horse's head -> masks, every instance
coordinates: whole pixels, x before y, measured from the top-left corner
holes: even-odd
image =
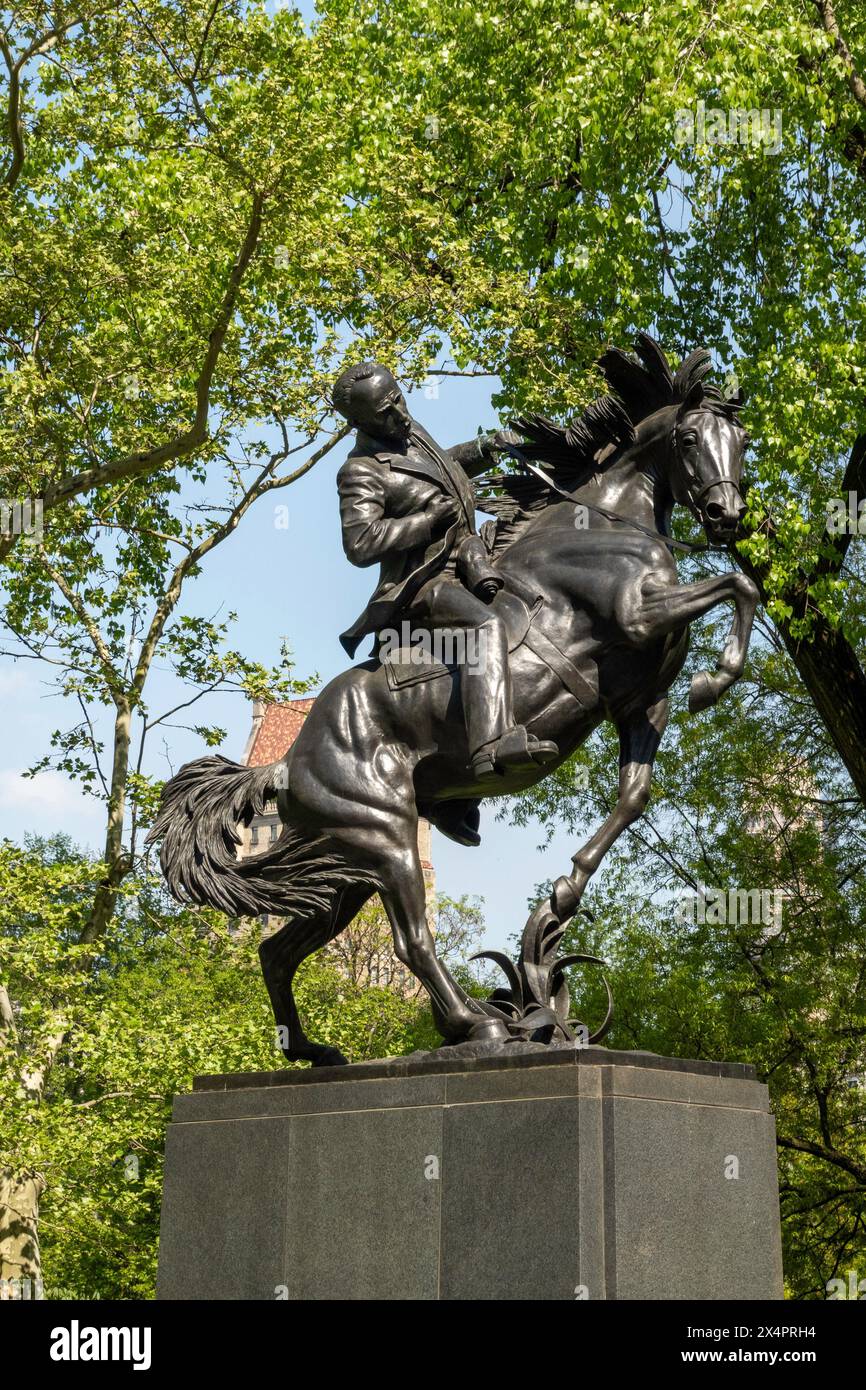
[[[729,542],[734,538],[746,509],[741,489],[743,458],[748,436],[738,419],[738,401],[723,401],[715,394],[707,393],[699,380],[692,387],[676,412],[672,436],[669,481],[674,500],[687,506],[702,524],[710,541],[718,543]]]

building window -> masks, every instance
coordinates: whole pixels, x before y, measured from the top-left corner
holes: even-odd
[[[251,847],[256,847],[259,841],[258,836],[259,828],[257,824],[252,824],[250,842]]]
[[[270,826],[270,842],[271,844],[275,843],[278,837],[278,832],[279,828],[277,822],[272,822]]]

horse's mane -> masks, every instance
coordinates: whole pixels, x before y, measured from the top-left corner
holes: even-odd
[[[564,427],[537,413],[520,416],[512,421],[512,428],[525,437],[519,449],[529,460],[547,465],[546,472],[554,485],[568,492],[578,489],[593,473],[608,466],[618,454],[620,447],[634,441],[637,425],[664,407],[683,403],[711,368],[710,354],[704,349],[693,350],[674,372],[658,342],[642,331],[635,340],[635,356],[616,348],[607,349],[598,362],[610,389]],[[481,530],[492,556],[498,555],[521,535],[540,510],[559,498],[541,480],[525,472],[489,473],[476,479],[476,499],[479,510],[490,513],[496,521],[485,523]],[[736,420],[741,399],[725,400],[717,387],[704,385],[702,407]]]

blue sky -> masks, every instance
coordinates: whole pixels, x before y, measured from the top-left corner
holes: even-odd
[[[235,534],[208,558],[201,576],[188,588],[184,610],[205,615],[233,611],[239,616],[230,643],[266,665],[277,660],[281,637],[289,639],[299,677],[318,673],[323,685],[348,664],[337,637],[363,607],[375,583],[377,570],[357,570],[343,557],[335,476],[351,445],[348,439],[304,478],[284,492],[262,499],[247,515]],[[19,774],[46,753],[52,731],[78,722],[78,708],[55,693],[37,662],[0,660],[0,701],[5,729],[15,731],[0,748],[0,835],[19,840],[26,830],[44,834],[65,830],[79,843],[97,850],[104,825],[104,809],[57,772],[24,781]],[[481,848],[473,850],[454,845],[434,831],[433,856],[439,890],[452,897],[468,894],[483,896],[489,944],[501,944],[524,923],[527,899],[537,882],[566,872],[575,844],[563,830],[542,854],[536,848],[543,836],[539,827],[516,828],[496,820],[496,802],[483,807]],[[433,386],[417,388],[409,397],[412,412],[444,446],[453,444],[500,423],[489,402],[499,383],[490,379],[443,377]],[[190,722],[215,724],[228,730],[220,752],[236,760],[242,752],[250,727],[250,706],[238,695],[218,695],[200,702]],[[184,729],[169,728],[164,751],[158,742],[150,748],[149,769],[164,777],[174,767],[204,751],[201,739]],[[148,690],[151,710],[157,713],[177,702],[178,686],[167,673],[154,669]],[[289,506],[289,528],[276,526],[275,506]]]

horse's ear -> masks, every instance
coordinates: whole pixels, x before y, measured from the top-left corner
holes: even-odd
[[[681,418],[687,414],[700,408],[705,396],[703,385],[701,381],[696,381],[690,388],[683,401],[678,412],[678,418]]]

